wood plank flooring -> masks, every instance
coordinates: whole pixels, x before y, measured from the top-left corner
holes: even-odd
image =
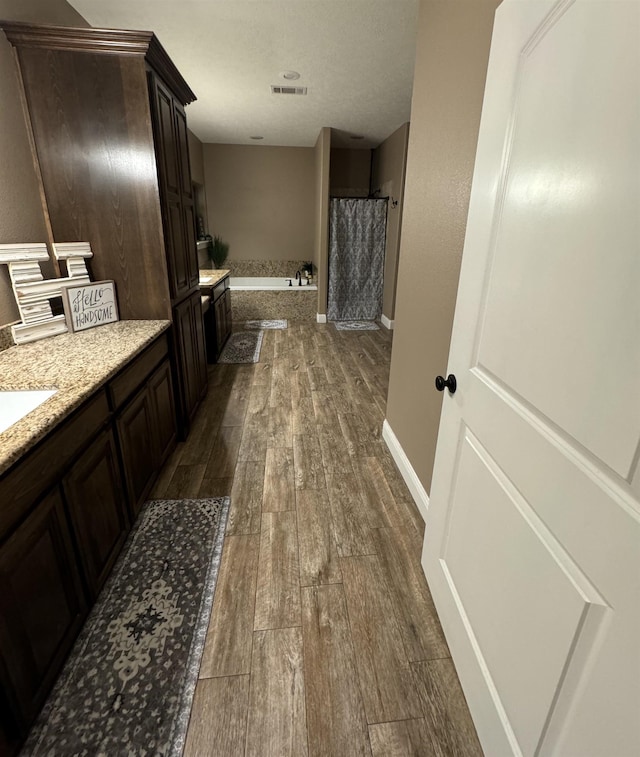
[[[180,444],[162,472],[152,496],[156,498],[231,496],[231,505],[216,595],[190,721],[185,756],[257,755],[261,757],[434,755],[438,757],[481,757],[481,751],[420,564],[424,524],[380,435],[384,418],[391,346],[391,333],[336,331],[332,326],[290,322],[288,330],[266,330],[259,364],[210,366],[209,391],[187,442]]]

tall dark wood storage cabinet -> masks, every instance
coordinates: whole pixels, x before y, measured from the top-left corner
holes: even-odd
[[[95,256],[89,263],[94,279],[114,279],[121,319],[170,319],[174,322],[172,351],[178,415],[183,436],[206,389],[207,372],[198,281],[197,253],[185,107],[196,98],[154,35],[146,32],[42,26],[13,22],[0,22],[0,26],[13,46],[23,90],[25,113],[32,140],[45,214],[49,224],[50,241],[89,241]]]

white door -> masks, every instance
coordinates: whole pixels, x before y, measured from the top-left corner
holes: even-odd
[[[636,0],[565,0],[561,2],[504,0],[496,16],[448,371],[458,377],[457,393],[445,393],[422,560],[483,747],[488,757],[516,754],[573,757],[637,757],[640,753],[640,208],[640,2]]]

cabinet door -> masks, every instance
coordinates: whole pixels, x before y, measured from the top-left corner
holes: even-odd
[[[68,505],[85,575],[92,597],[96,597],[110,572],[128,533],[128,521],[125,497],[120,475],[115,440],[111,430],[102,433],[79,458],[62,482]]]
[[[2,679],[0,676],[0,757],[8,757],[16,752],[21,739],[21,729],[15,716],[11,711],[8,698],[5,694],[4,687],[1,683]]]
[[[178,363],[178,370],[182,433],[186,433],[190,419],[193,415],[202,396],[206,393],[207,377],[206,351],[205,347],[203,318],[199,290],[191,296],[174,308],[174,324]]]
[[[180,167],[178,161],[178,152],[175,128],[173,96],[159,80],[154,77],[152,83],[155,102],[156,127],[156,149],[162,182],[166,191],[175,198],[179,197],[181,193]]]
[[[184,195],[183,188],[183,154],[186,150],[186,159],[188,163],[188,148],[184,148],[182,144],[186,138],[186,120],[184,124],[185,135],[176,117],[176,106],[180,107],[172,94],[158,78],[150,74],[150,85],[152,92],[155,146],[159,171],[166,254],[172,300],[178,299],[185,294],[193,287],[194,267],[192,259],[194,255],[190,249],[189,234],[193,235],[195,249],[195,232],[191,232],[185,218],[182,199]],[[191,203],[191,193],[186,202]],[[188,178],[190,183],[190,172]]]
[[[192,277],[192,264],[189,258],[187,246],[185,240],[185,229],[184,216],[180,200],[170,199],[166,205],[165,221],[166,225],[165,233],[168,270],[170,287],[172,299],[178,298],[192,287],[191,281]]]
[[[82,624],[86,611],[86,605],[81,589],[60,490],[55,489],[38,503],[30,515],[0,549],[0,658],[4,690],[16,717],[25,726],[34,718],[42,704]]]
[[[170,365],[166,359],[156,370],[149,379],[147,386],[151,405],[153,425],[153,436],[156,448],[157,456],[156,464],[159,469],[172,451],[176,438],[176,419]]]
[[[183,107],[178,101],[174,100],[175,129],[180,177],[180,189],[183,214],[187,268],[189,279],[189,287],[192,288],[198,285],[199,275],[197,253],[197,241],[193,189],[191,175],[189,155],[188,135],[186,117]]]
[[[149,393],[145,385],[120,412],[116,419],[117,430],[120,443],[128,497],[133,517],[137,516],[153,483],[158,467],[157,461],[158,457],[156,445],[153,440],[153,412]]]
[[[193,199],[193,191],[190,168],[189,155],[187,125],[185,112],[180,103],[174,100],[175,126],[179,157],[179,161],[181,181],[181,192],[183,199]]]
[[[225,341],[226,321],[226,309],[224,299],[224,295],[220,296],[214,304],[216,336],[216,343],[217,357],[222,350]]]
[[[197,248],[195,212],[192,201],[182,200],[184,227],[186,250],[185,254],[187,273],[189,284],[189,289],[199,285],[199,272],[197,252]]]
[[[206,356],[206,345],[204,331],[204,322],[202,308],[201,297],[198,291],[191,299],[193,315],[195,347],[195,353],[197,377],[197,393],[199,400],[206,394],[208,377],[208,372]]]
[[[224,295],[225,321],[225,326],[224,341],[225,343],[231,333],[232,329],[232,323],[231,300],[231,293],[229,289],[226,289]]]
[[[191,302],[191,297],[174,308],[174,324],[176,344],[181,420],[183,435],[188,428],[189,420],[196,408],[198,401],[198,377],[196,351],[194,335],[195,327]]]

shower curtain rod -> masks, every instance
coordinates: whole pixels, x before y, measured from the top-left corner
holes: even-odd
[[[348,199],[371,200],[388,200],[391,198],[388,196],[378,197],[366,196],[368,197],[358,196],[338,196],[330,195],[330,199]]]

